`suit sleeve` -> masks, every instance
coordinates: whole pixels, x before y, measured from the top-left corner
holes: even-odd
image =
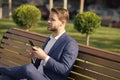
[[[67,42],[67,44],[65,45],[63,50],[62,53],[60,60],[58,61],[50,57],[48,61],[45,66],[45,68],[46,68],[58,74],[64,75],[68,75],[75,61],[78,54],[78,44],[74,41],[70,40],[72,41]]]

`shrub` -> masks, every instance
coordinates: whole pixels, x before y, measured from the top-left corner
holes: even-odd
[[[86,34],[86,42],[88,46],[89,44],[89,34],[93,33],[94,32],[96,28],[100,27],[101,23],[101,18],[99,16],[92,12],[88,11],[89,12],[85,12],[81,14],[77,14],[74,19],[74,28],[80,32],[80,33],[85,34]]]
[[[13,20],[20,28],[29,29],[34,25],[38,23],[39,22],[41,17],[41,13],[39,9],[33,5],[25,4],[23,5],[22,5],[15,9],[15,11],[14,11],[12,16]]]

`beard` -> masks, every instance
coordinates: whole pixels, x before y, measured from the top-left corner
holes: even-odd
[[[54,32],[58,30],[55,28],[48,28],[48,30]]]

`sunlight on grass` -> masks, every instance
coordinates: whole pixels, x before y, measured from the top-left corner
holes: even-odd
[[[120,53],[120,29],[116,28],[105,27],[101,27],[99,28],[94,32],[96,33],[91,34],[90,37],[90,46],[96,47],[102,49],[114,52]],[[78,32],[78,31],[74,29],[74,25],[72,23],[68,23],[66,26],[66,30],[67,34],[68,34],[74,38],[77,42],[81,44],[85,44],[85,36],[86,38],[85,34],[82,34]],[[18,26],[14,23],[13,23],[12,19],[3,19],[1,20],[0,21],[0,39],[1,39],[3,34],[10,28],[16,27]],[[32,27],[30,30],[31,31],[46,35],[50,35],[51,33],[51,32],[47,30],[47,22],[45,21],[39,21],[41,22],[37,25]]]
[[[91,39],[90,40],[91,46],[98,47],[102,49],[108,50],[111,51],[120,53],[120,35],[119,37],[120,33],[119,34],[120,30],[120,29],[110,28],[106,27],[102,27],[98,29],[96,30],[98,31],[94,32],[96,33],[91,35]]]

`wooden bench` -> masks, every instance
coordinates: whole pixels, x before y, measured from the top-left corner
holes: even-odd
[[[79,54],[72,70],[68,78],[68,80],[120,80],[120,55],[119,53],[115,53],[101,50],[96,48],[90,47],[88,47],[84,45],[79,44]],[[0,66],[8,67],[30,63],[30,58],[27,53],[31,48],[31,46],[29,44],[29,40],[33,41],[33,43],[37,46],[42,46],[47,37],[48,36],[46,36],[32,32],[27,31],[15,28],[13,29],[9,29],[4,35],[1,41],[0,48]]]

